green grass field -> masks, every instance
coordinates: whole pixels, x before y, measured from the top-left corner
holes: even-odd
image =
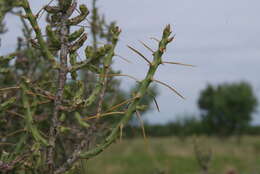
[[[184,141],[174,137],[170,137],[166,138],[149,138],[147,146],[143,139],[134,139],[124,140],[113,145],[99,156],[89,161],[88,166],[88,174],[156,174],[156,171],[163,170],[167,174],[199,174],[201,171],[195,157],[193,147],[193,138],[188,138]],[[213,154],[209,173],[212,174],[224,174],[231,169],[235,169],[238,174],[260,174],[260,137],[243,137],[240,144],[234,139],[221,140],[216,138],[200,138],[200,143],[205,144],[212,149]]]

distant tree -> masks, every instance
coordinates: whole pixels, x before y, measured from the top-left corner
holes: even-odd
[[[249,83],[243,82],[239,82],[241,83],[223,84],[219,85],[215,87],[209,84],[206,89],[204,89],[201,93],[198,101],[198,105],[201,110],[201,116],[202,120],[205,124],[209,133],[214,133],[222,136],[226,136],[234,134],[241,134],[245,127],[247,127],[252,119],[252,113],[256,110],[257,104],[257,99],[254,94],[252,88]]]

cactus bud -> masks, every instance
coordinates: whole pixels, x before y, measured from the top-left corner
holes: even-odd
[[[172,31],[171,30],[171,26],[168,24],[165,28],[163,32],[163,36],[164,38],[168,38]]]
[[[79,6],[79,8],[82,14],[89,14],[89,11],[87,7],[83,4]]]
[[[85,42],[87,39],[87,34],[85,33],[70,47],[70,52],[74,52],[78,50],[78,49],[82,47],[82,46]]]
[[[85,5],[80,5],[80,10],[81,14],[80,15],[73,18],[68,21],[68,25],[76,25],[83,21],[87,16],[89,13],[89,11]]]
[[[147,105],[138,105],[136,108],[136,110],[140,111],[144,111],[149,107]]]
[[[49,13],[55,14],[59,12],[60,12],[60,8],[57,6],[46,6],[45,5],[44,10]]]
[[[67,12],[67,9],[71,6],[72,0],[59,0],[59,5],[61,10],[65,12],[66,10]]]
[[[94,54],[94,50],[92,46],[87,46],[85,50],[85,55],[87,59],[89,59],[93,58]]]
[[[59,48],[61,44],[60,43],[59,39],[55,32],[53,32],[51,26],[49,25],[47,25],[46,30],[47,35],[49,40],[50,40],[51,44],[51,46],[54,46],[55,48]]]
[[[59,14],[53,14],[51,17],[51,22],[56,23],[60,21],[61,17],[61,15]]]
[[[76,120],[77,120],[79,125],[85,128],[89,128],[90,126],[88,123],[83,120],[78,112],[76,112],[75,115]]]
[[[66,119],[66,115],[63,113],[62,113],[59,119],[59,121],[64,122]]]
[[[70,131],[71,129],[68,127],[61,126],[60,125],[59,130],[61,133],[66,133]]]
[[[112,50],[112,45],[108,44],[104,45],[104,47],[106,51],[106,52],[110,50],[111,48]]]
[[[70,35],[68,40],[70,41],[68,42],[72,42],[79,38],[84,32],[85,31],[83,27],[80,28],[80,29],[74,32]]]

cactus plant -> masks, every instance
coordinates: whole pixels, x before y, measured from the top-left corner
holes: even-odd
[[[118,82],[113,78],[117,76],[132,77],[115,71],[110,67],[116,55],[115,51],[122,30],[114,22],[106,26],[107,32],[102,27],[105,23],[103,18],[98,19],[97,9],[93,8],[93,19],[90,27],[93,38],[93,45],[85,46],[88,35],[82,22],[86,20],[90,12],[84,4],[79,5],[77,0],[58,0],[54,5],[50,3],[42,8],[41,13],[45,10],[47,23],[45,32],[38,22],[40,13],[34,14],[28,0],[6,1],[1,0],[0,18],[1,22],[6,13],[14,7],[24,12],[12,12],[20,17],[24,27],[23,31],[25,38],[19,38],[16,51],[8,55],[1,55],[0,60],[0,122],[1,126],[0,141],[0,170],[5,172],[24,173],[48,173],[53,174],[70,173],[78,169],[78,166],[102,152],[118,139],[123,126],[127,124],[134,114],[143,108],[142,101],[146,96],[152,83],[159,83],[169,88],[182,97],[174,88],[154,78],[154,75],[161,64],[181,64],[179,63],[162,61],[167,46],[173,39],[170,24],[165,27],[161,38],[158,42],[157,50],[153,51],[143,41],[142,44],[152,52],[153,61],[146,58],[141,52],[130,46],[128,47],[148,62],[149,69],[144,79],[138,81],[131,98],[118,102],[120,91],[115,87]],[[99,124],[108,116],[118,118],[110,124]],[[106,39],[106,43],[100,46],[96,39],[97,34]],[[84,60],[79,60],[80,48],[85,48]]]

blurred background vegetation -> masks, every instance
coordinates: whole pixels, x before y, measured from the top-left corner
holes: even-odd
[[[256,125],[252,124],[253,114],[257,112],[258,103],[256,95],[250,83],[243,81],[242,82],[226,83],[217,85],[209,84],[200,93],[197,103],[200,113],[196,115],[191,113],[179,114],[176,119],[165,124],[149,124],[149,122],[141,122],[137,117],[133,117],[132,121],[123,129],[123,134],[122,139],[103,153],[89,162],[86,169],[87,173],[126,174],[130,173],[151,174],[193,174],[202,172],[206,173],[249,174],[260,174],[260,125]],[[28,59],[32,59],[36,56],[41,56],[37,50],[27,45],[26,40],[31,37],[31,31],[21,17],[23,25],[23,32],[24,36],[17,39],[17,46],[16,50],[22,53],[18,59],[12,64],[1,64],[6,67],[11,68],[12,72],[5,72],[5,75],[0,77],[1,88],[11,86],[17,84],[17,75],[25,74],[27,75],[36,72],[41,76],[43,71],[48,71],[47,67],[41,67],[37,70],[26,69]],[[114,26],[116,22],[108,23],[96,7],[96,1],[93,0],[91,24],[92,47],[96,50],[99,41],[110,42],[110,35],[104,31],[109,31],[110,27]],[[121,82],[117,79],[111,78],[109,92],[117,91],[116,96],[108,96],[108,102],[104,104],[104,109],[108,109],[111,104],[110,102],[115,103],[129,97],[123,89],[119,88]],[[142,114],[148,111],[153,103],[158,107],[155,98],[159,93],[156,86],[150,89],[149,94],[143,100]],[[6,135],[10,130],[11,126],[14,132],[21,124],[14,128],[12,124],[18,124],[12,119],[9,118],[1,119],[1,135]],[[7,13],[12,11],[12,1],[0,1],[1,5],[0,9],[2,13]],[[82,70],[80,76],[81,80],[88,85],[88,81],[95,80],[92,73],[87,73]],[[0,16],[0,34],[4,34],[7,30],[4,24],[3,16]],[[103,120],[104,125],[111,124],[119,120],[117,117],[109,118]],[[0,99],[1,104],[4,103],[9,96],[2,95]],[[47,62],[34,62],[35,66]],[[44,115],[37,121],[44,121]],[[75,84],[71,84],[71,88],[76,89]],[[0,148],[3,155],[5,148]],[[18,139],[12,139],[13,143]],[[100,61],[95,63],[99,65]],[[135,91],[134,87],[131,91]]]

